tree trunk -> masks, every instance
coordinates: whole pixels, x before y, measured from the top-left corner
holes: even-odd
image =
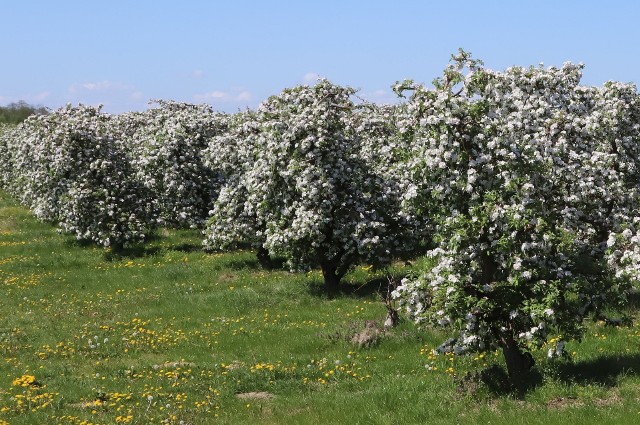
[[[110,244],[112,253],[116,254],[117,255],[122,255],[124,251],[124,243],[120,242],[116,242],[112,244]]]
[[[324,279],[325,286],[328,292],[337,292],[339,288],[341,277],[337,272],[337,264],[334,262],[326,260],[321,262],[321,268]]]
[[[271,269],[272,268],[272,264],[271,259],[269,253],[267,249],[261,246],[257,248],[257,257],[258,261],[261,266],[262,267],[266,269]]]
[[[503,352],[509,376],[512,380],[520,378],[533,367],[534,363],[535,363],[530,353],[524,351],[524,354],[513,337],[503,338],[500,344]]]
[[[482,251],[480,256],[481,266],[481,283],[484,285],[489,285],[495,280],[496,276],[495,276],[498,268],[496,263],[492,256],[489,255],[486,251]],[[489,240],[483,236],[480,241],[490,244]]]

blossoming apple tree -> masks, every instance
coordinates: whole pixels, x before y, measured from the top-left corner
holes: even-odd
[[[330,290],[337,289],[340,281],[352,265],[359,261],[382,263],[390,260],[395,248],[402,246],[395,231],[400,228],[392,195],[381,177],[359,155],[364,143],[355,130],[353,118],[354,105],[350,97],[355,93],[354,89],[337,86],[325,80],[312,87],[301,86],[283,91],[280,95],[271,97],[258,108],[250,143],[243,148],[250,150],[242,154],[245,163],[243,171],[237,177],[243,181],[240,186],[224,190],[218,205],[224,205],[247,219],[235,221],[233,212],[222,214],[220,207],[213,215],[208,237],[211,242],[222,238],[220,230],[238,224],[245,230],[257,224],[258,238],[269,253],[286,256],[292,268],[305,268],[318,264],[322,270],[326,287]],[[244,230],[240,229],[225,234],[242,234]],[[228,200],[233,193],[240,202]]]
[[[213,205],[205,232],[204,247],[209,250],[234,248],[241,244],[247,244],[256,250],[258,259],[261,265],[267,269],[272,265],[268,250],[264,247],[266,224],[257,214],[257,208],[249,198],[249,173],[254,163],[260,139],[260,132],[255,111],[248,110],[239,112],[228,118],[226,130],[213,137],[203,154],[207,166],[218,174],[222,183],[219,194]]]
[[[62,230],[72,233],[79,239],[93,241],[101,245],[119,247],[132,243],[143,241],[151,230],[155,222],[148,191],[134,178],[130,160],[122,141],[113,137],[110,116],[101,112],[99,107],[81,106],[62,108],[48,115],[31,117],[18,128],[11,143],[16,148],[12,158],[13,175],[8,188],[42,220],[57,222]]]
[[[437,247],[430,252],[434,266],[405,280],[395,293],[416,320],[452,328],[455,336],[440,348],[458,353],[502,348],[510,375],[517,376],[533,365],[528,349],[543,344],[552,330],[567,339],[580,337],[585,316],[624,301],[631,280],[622,278],[637,257],[631,250],[612,252],[618,238],[631,241],[635,232],[625,227],[637,220],[638,98],[635,87],[610,83],[601,89],[580,87],[581,66],[566,64],[561,68],[510,68],[503,72],[490,71],[462,50],[431,89],[407,80],[395,86],[398,93],[412,92],[407,104],[408,118],[404,121],[414,136],[413,150],[405,165],[415,180],[408,198],[435,221]],[[616,277],[611,270],[623,265]]]
[[[199,228],[203,227],[221,184],[215,171],[205,165],[202,155],[211,138],[224,129],[225,116],[214,112],[209,106],[165,101],[155,101],[160,105],[143,113],[145,121],[128,139],[133,147],[133,165],[137,172],[137,176],[152,193],[158,209],[160,224],[167,226]]]

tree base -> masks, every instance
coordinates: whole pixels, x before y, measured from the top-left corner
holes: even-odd
[[[271,269],[273,266],[273,264],[270,256],[268,250],[261,246],[262,247],[258,247],[257,252],[257,258],[259,263],[262,268],[267,269]]]
[[[514,339],[509,339],[502,342],[502,349],[506,364],[509,377],[513,380],[521,378],[534,366],[535,362],[532,356],[529,352],[522,352],[522,351],[517,343]]]
[[[337,275],[336,267],[332,265],[321,264],[321,268],[324,280],[326,290],[330,293],[337,293],[340,287],[341,276]]]

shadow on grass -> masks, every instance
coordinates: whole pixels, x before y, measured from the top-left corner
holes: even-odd
[[[255,267],[273,271],[281,270],[285,270],[286,260],[284,257],[269,257],[265,262],[261,264],[258,259],[257,255],[254,252],[256,265]]]
[[[186,237],[177,237],[170,235],[163,235],[158,232],[154,232],[148,235],[144,243],[135,244],[127,247],[111,247],[111,249],[105,249],[104,257],[106,261],[116,261],[153,256],[163,251],[175,251],[187,253],[203,251],[203,248],[200,242],[185,241]],[[76,239],[72,237],[68,237],[64,242],[67,247],[85,249],[100,246],[88,239]]]
[[[507,396],[522,399],[526,394],[542,385],[546,377],[552,377],[562,382],[575,384],[583,386],[594,385],[613,387],[617,385],[620,377],[637,375],[640,370],[640,354],[624,354],[620,355],[606,355],[593,359],[574,362],[567,361],[549,364],[545,367],[535,367],[526,375],[518,379],[510,379],[504,368],[498,365],[493,365],[481,371],[469,374],[457,381],[459,393],[473,394],[481,387],[485,388],[491,396]]]
[[[149,246],[137,245],[135,246],[109,250],[105,251],[104,255],[104,259],[109,262],[118,261],[129,259],[140,258],[152,256],[157,255],[163,248],[156,246]]]
[[[526,375],[518,378],[510,378],[504,368],[498,365],[493,365],[483,370],[472,374],[468,374],[458,381],[458,393],[474,393],[481,387],[485,387],[491,396],[508,396],[520,399],[524,398],[526,394],[538,387],[544,382],[544,375],[539,369],[535,368],[531,369]]]
[[[555,371],[559,379],[563,381],[576,383],[582,385],[597,384],[610,387],[616,386],[620,377],[625,376],[636,376],[640,371],[640,354],[623,354],[617,355],[613,354],[598,357],[598,358],[574,362],[567,362],[559,364],[555,367]]]
[[[232,253],[226,252],[229,256],[220,257],[212,266],[214,270],[231,269],[235,271],[248,270],[280,271],[285,270],[285,264],[286,260],[283,258],[274,258],[270,259],[269,264],[265,265],[261,264],[255,252],[251,251],[240,252]],[[215,252],[209,252],[214,256]]]
[[[634,312],[640,309],[640,291],[636,292],[628,295],[628,299],[625,308],[626,311],[630,311]]]
[[[257,259],[254,255],[253,257],[248,257],[238,258],[234,257],[230,258],[220,258],[212,265],[212,269],[218,271],[226,269],[230,269],[236,271],[247,269],[259,269],[261,268]]]
[[[337,291],[329,291],[326,287],[322,279],[313,279],[307,283],[309,295],[325,298],[347,297],[356,298],[370,298],[372,295],[377,294],[383,297],[392,289],[392,282],[398,282],[406,275],[397,273],[392,275],[369,280],[363,283],[355,282],[342,282]]]
[[[113,248],[115,249],[105,251],[104,255],[105,261],[117,261],[155,256],[164,251],[176,251],[186,253],[196,252],[202,250],[199,245],[188,243],[182,243],[174,245],[169,244],[155,245],[137,245],[121,248]]]
[[[165,248],[168,249],[181,252],[188,253],[200,251],[204,251],[201,244],[189,243],[182,243],[173,246],[171,245],[166,246]]]
[[[64,242],[67,247],[72,248],[88,248],[95,247],[96,245],[93,241],[87,240],[79,240],[74,238],[68,237]]]

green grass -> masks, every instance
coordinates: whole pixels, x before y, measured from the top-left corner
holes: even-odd
[[[590,322],[584,341],[569,343],[570,360],[548,361],[544,350],[534,353],[538,366],[528,381],[516,390],[506,388],[500,371],[485,374],[486,380],[462,378],[475,371],[502,364],[499,354],[463,357],[433,356],[430,351],[446,337],[404,321],[399,327],[376,337],[370,346],[355,346],[349,339],[366,328],[365,321],[383,322],[386,310],[370,281],[383,276],[360,269],[348,276],[345,293],[331,298],[323,294],[320,273],[297,274],[259,269],[253,253],[246,251],[212,255],[199,251],[200,237],[196,232],[164,231],[145,248],[122,256],[91,246],[82,246],[46,224],[38,223],[27,211],[0,192],[0,424],[110,424],[114,423],[229,424],[419,424],[484,423],[501,424],[596,423],[637,424],[640,420],[640,326],[614,328]],[[262,398],[240,398],[248,393],[261,393]]]

